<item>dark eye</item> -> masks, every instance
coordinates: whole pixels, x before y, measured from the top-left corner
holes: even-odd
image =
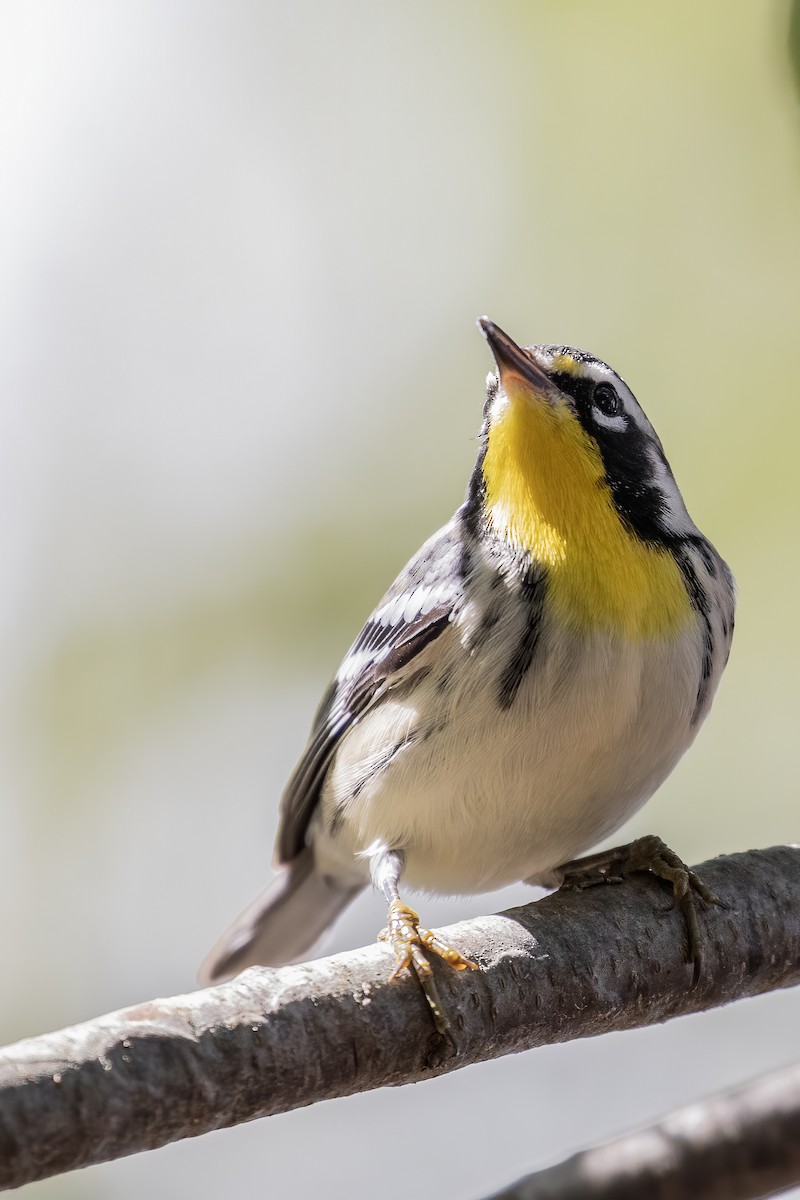
[[[621,404],[619,396],[613,386],[609,383],[605,382],[601,382],[595,386],[592,399],[594,406],[598,408],[602,413],[608,416],[613,416],[621,413]]]

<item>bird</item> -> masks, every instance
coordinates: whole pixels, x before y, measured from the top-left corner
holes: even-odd
[[[521,881],[546,887],[575,886],[620,879],[630,870],[648,870],[670,882],[688,920],[689,955],[699,958],[695,895],[712,904],[717,897],[655,836],[583,860],[578,857],[614,832],[653,795],[694,740],[710,708],[729,655],[734,626],[735,586],[729,567],[690,517],[660,441],[632,391],[610,366],[588,352],[563,345],[520,345],[485,316],[477,322],[492,354],[476,460],[462,505],[411,559],[365,622],[318,707],[306,748],[282,795],[275,853],[277,877],[224,933],[201,967],[201,983],[218,983],[253,965],[279,965],[303,959],[353,898],[372,882],[389,907],[382,937],[394,956],[393,977],[410,966],[426,990],[438,1027],[443,1025],[432,981],[431,957],[462,971],[478,965],[441,940],[401,898],[401,889],[434,894],[475,895]]]

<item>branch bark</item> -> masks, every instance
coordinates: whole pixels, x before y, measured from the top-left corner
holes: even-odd
[[[755,1080],[734,1091],[717,1095],[679,1110],[657,1124],[604,1145],[585,1150],[555,1166],[532,1174],[494,1195],[490,1200],[686,1200],[760,1200],[800,1183],[800,1063]]]
[[[140,1004],[69,1029],[24,1041],[0,1051],[0,1190],[332,1097],[420,1080],[484,1060],[546,1044],[647,1025],[800,982],[800,848],[784,846],[716,859],[695,868],[727,905],[699,913],[706,962],[698,986],[692,987],[683,922],[660,883],[647,877],[582,892],[560,892],[521,908],[451,926],[446,939],[480,964],[481,972],[437,971],[440,996],[455,1032],[455,1048],[436,1033],[417,982],[409,976],[388,984],[389,951],[378,945],[299,966],[250,969],[230,983],[182,996]]]

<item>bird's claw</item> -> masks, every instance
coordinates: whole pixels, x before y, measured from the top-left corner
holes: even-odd
[[[447,1040],[454,1043],[449,1024],[442,1008],[430,963],[424,950],[434,953],[455,970],[479,969],[477,965],[441,941],[432,930],[420,927],[418,914],[399,900],[394,900],[389,906],[387,927],[378,934],[378,940],[387,943],[395,955],[395,963],[389,979],[394,979],[407,967],[411,967],[420,984],[429,1006],[436,1029]]]
[[[424,952],[426,949],[441,958],[456,970],[477,969],[477,965],[441,941],[434,932],[419,925],[419,915],[413,909],[396,899],[389,906],[387,927],[378,935],[378,940],[386,942],[395,954],[395,963],[390,978],[396,978],[404,968],[412,966],[419,978],[428,977],[432,974],[430,963]]]
[[[698,897],[707,905],[726,907],[723,901],[659,838],[652,834],[638,839],[626,846],[571,861],[559,868],[563,887],[581,889],[599,884],[621,882],[630,873],[649,872],[672,886],[673,906],[680,909],[686,924],[688,944],[688,960],[693,966],[693,983],[697,983],[701,973],[703,958],[702,938],[697,920],[696,901]]]

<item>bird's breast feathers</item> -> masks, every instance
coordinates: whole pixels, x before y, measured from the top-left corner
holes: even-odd
[[[681,631],[667,637],[628,639],[617,632],[566,630],[557,611],[545,601],[531,660],[518,679],[511,705],[502,704],[504,677],[525,634],[525,610],[517,607],[487,627],[485,597],[476,596],[425,654],[409,684],[389,692],[348,732],[337,752],[324,786],[315,834],[318,856],[343,865],[378,842],[404,847],[407,858],[406,878],[412,886],[444,892],[471,893],[542,875],[604,837],[649,798],[692,741],[703,633],[699,621],[687,621]]]

